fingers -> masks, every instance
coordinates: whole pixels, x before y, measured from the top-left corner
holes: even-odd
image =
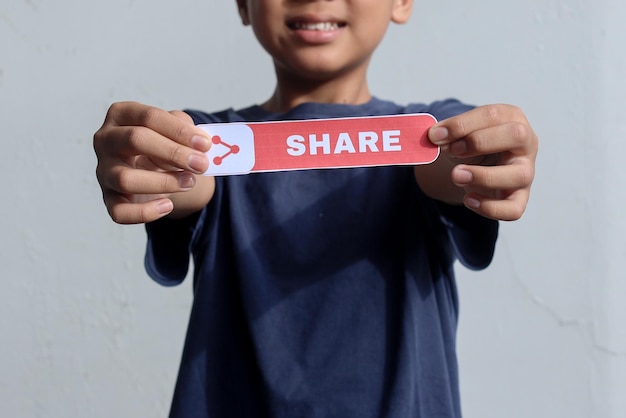
[[[429,130],[429,136],[432,142],[439,145],[444,145],[465,137],[474,132],[505,123],[513,122],[526,123],[526,118],[519,108],[511,105],[500,104],[498,105],[488,105],[475,108],[469,111],[437,123]]]
[[[167,112],[169,113],[173,116],[187,123],[192,124],[193,124],[193,119],[186,113],[182,111],[178,110],[175,110]],[[204,132],[205,131],[201,132],[204,133]]]
[[[527,204],[534,175],[534,169],[532,165],[519,162],[509,165],[488,167],[472,165],[459,165],[454,168],[451,175],[454,183],[465,190],[464,204],[469,208],[488,218],[509,221],[519,219],[525,211]]]
[[[501,192],[492,197],[487,196],[471,192],[466,194],[464,198],[464,203],[466,207],[487,218],[504,221],[514,221],[521,218],[526,209],[529,198],[529,189],[522,189],[512,192]]]
[[[180,171],[176,172],[157,172],[131,168],[123,166],[118,166],[108,170],[99,169],[97,174],[103,193],[104,202],[111,217],[117,223],[129,224],[151,222],[169,214],[174,208],[172,202],[168,197],[175,193],[189,191],[196,185],[196,177],[192,173]]]
[[[451,181],[466,192],[462,202],[469,208],[486,217],[503,220],[514,220],[521,217],[526,208],[534,175],[538,143],[536,136],[522,111],[518,107],[507,105],[490,105],[480,107],[438,123],[429,130],[429,140],[442,147],[444,154],[450,156],[457,164],[451,172]]]
[[[105,120],[105,125],[108,124],[120,126],[129,126],[146,127],[179,144],[205,152],[209,150],[210,142],[206,133],[201,129],[194,126],[192,118],[180,111],[169,112],[155,107],[149,106],[134,102],[122,102],[111,105]]]
[[[101,186],[106,207],[113,220],[119,223],[131,223],[150,222],[168,214],[173,210],[173,202],[169,198],[170,194],[192,190],[196,183],[195,175],[206,171],[209,163],[205,153],[210,147],[210,142],[206,133],[195,126],[190,116],[180,111],[169,112],[134,102],[115,103],[110,107],[102,127],[94,135],[94,147],[98,160],[96,175]]]
[[[477,130],[468,134],[462,138],[448,144],[447,151],[453,156],[460,159],[467,158],[505,153],[522,156],[528,154],[535,145],[532,139],[533,134],[528,125],[520,122],[508,122],[502,124]]]
[[[457,165],[452,172],[452,179],[455,184],[460,187],[468,187],[492,190],[510,190],[530,187],[534,176],[534,170],[530,164],[515,163],[508,165],[488,167],[473,165]]]
[[[107,159],[126,160],[138,155],[142,155],[152,160],[155,165],[165,170],[186,170],[198,173],[204,172],[208,167],[208,160],[205,153],[210,147],[210,142],[206,133],[202,129],[195,127],[190,117],[182,112],[167,112],[163,110],[133,102],[115,103],[110,108],[104,123],[94,136],[94,148],[99,159],[106,161]]]
[[[149,128],[141,126],[121,126],[108,128],[106,132],[106,139],[100,140],[100,153],[124,160],[129,161],[136,156],[142,156],[150,160],[155,166],[167,171],[186,170],[200,174],[207,170],[209,164],[208,159],[204,153],[181,144]]]
[[[102,186],[112,191],[125,195],[131,195],[168,194],[191,190],[195,184],[195,176],[191,173],[183,171],[171,172],[162,172],[131,168],[124,166],[116,166],[108,170],[104,170],[99,177]]]
[[[429,139],[435,144],[439,145],[456,157],[463,158],[479,155],[483,155],[506,151],[515,154],[521,155],[536,151],[537,141],[525,116],[519,108],[509,105],[489,105],[479,107],[462,114],[440,122],[432,127],[429,132]]]
[[[114,194],[109,196],[103,196],[110,216],[116,223],[123,224],[127,224],[148,223],[156,220],[171,213],[174,208],[172,201],[166,198],[157,199],[144,202],[131,202],[123,196],[118,194]]]

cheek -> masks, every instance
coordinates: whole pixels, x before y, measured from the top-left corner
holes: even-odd
[[[254,34],[257,40],[263,48],[267,50],[272,48],[272,44],[276,42],[275,39],[275,32],[271,29],[275,28],[267,19],[259,18],[257,17],[251,21],[251,26]]]
[[[380,22],[371,22],[371,24],[360,27],[356,35],[355,39],[361,44],[362,48],[374,50],[378,46],[384,37],[388,25]]]
[[[355,14],[355,22],[360,22],[358,27],[359,37],[369,43],[378,44],[384,36],[391,22],[391,13],[390,8],[381,6],[381,4],[373,4],[359,9],[359,13]]]
[[[281,53],[282,49],[280,45],[280,41],[270,33],[261,27],[254,28],[254,33],[257,40],[260,45],[266,52],[272,56],[274,56]]]

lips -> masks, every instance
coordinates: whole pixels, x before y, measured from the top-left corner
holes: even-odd
[[[347,22],[339,19],[329,14],[302,14],[288,18],[286,21],[286,25],[294,39],[305,45],[324,45],[332,43],[342,35],[343,29],[347,26]]]

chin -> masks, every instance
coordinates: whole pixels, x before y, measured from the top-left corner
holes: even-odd
[[[336,61],[326,62],[319,60],[315,61],[309,60],[306,62],[291,62],[290,65],[277,65],[277,69],[283,74],[293,78],[298,78],[307,79],[313,81],[326,81],[343,77],[349,74],[365,74],[367,69],[367,65],[350,65],[342,66],[336,64]]]

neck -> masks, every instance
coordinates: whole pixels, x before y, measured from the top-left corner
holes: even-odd
[[[276,69],[277,83],[274,93],[261,107],[272,112],[284,112],[300,104],[309,102],[347,104],[362,104],[368,102],[371,98],[365,71],[358,74],[351,73],[328,79],[311,79],[293,75]]]

